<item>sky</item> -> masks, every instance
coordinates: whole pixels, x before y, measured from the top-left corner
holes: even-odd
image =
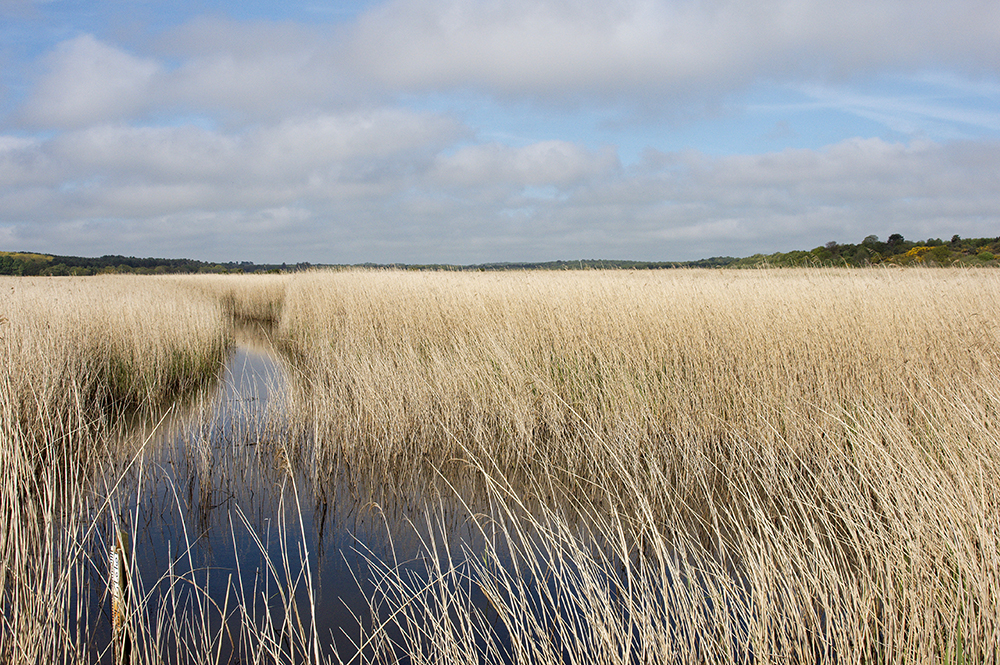
[[[472,263],[589,259],[673,261],[787,251],[898,233],[909,239],[1000,236],[1000,3],[990,0],[399,0],[376,1],[0,0],[0,250],[91,256],[107,254],[263,263]]]

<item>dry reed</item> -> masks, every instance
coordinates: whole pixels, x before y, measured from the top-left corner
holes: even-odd
[[[572,661],[599,652],[605,662],[770,660],[921,662],[928,659],[985,663],[997,657],[999,441],[994,426],[1000,405],[1000,281],[993,271],[807,271],[521,274],[318,273],[290,282],[281,321],[284,342],[297,350],[308,385],[301,399],[320,451],[356,461],[398,480],[429,464],[439,469],[459,458],[510,490],[493,497],[502,514],[533,487],[536,495],[584,491],[581,510],[592,515],[607,552],[584,551],[559,515],[502,539],[526,549],[542,532],[545,567],[564,565],[543,621],[522,583],[503,578],[507,633],[525,641],[514,650],[524,662]],[[477,631],[453,617],[459,585],[450,572],[431,568],[438,600],[419,605],[421,615],[438,612],[433,654],[446,634],[470,641],[455,652],[472,653]],[[621,589],[607,562],[636,561]],[[610,612],[611,598],[636,595],[628,612]],[[428,650],[427,627],[410,632],[419,653]],[[557,640],[544,635],[561,627],[571,631]],[[399,598],[413,595],[401,577]],[[594,635],[611,641],[595,652]],[[408,616],[407,626],[435,626]],[[585,624],[559,623],[569,613]]]
[[[0,634],[0,662],[60,662],[86,660],[89,647],[87,572],[95,545],[94,519],[110,509],[108,497],[97,494],[104,467],[132,457],[133,451],[119,451],[118,436],[132,411],[153,411],[160,403],[200,384],[218,368],[228,343],[223,314],[215,302],[179,291],[160,280],[105,277],[90,279],[0,279],[0,308],[4,321],[0,331],[0,512],[9,520],[0,534],[0,585],[3,625]]]
[[[307,460],[315,484],[346,467],[405,490],[414,479],[438,476],[447,492],[461,473],[485,487],[489,511],[468,508],[483,537],[475,552],[439,539],[426,542],[427,571],[415,577],[387,562],[373,609],[390,619],[363,636],[364,660],[393,660],[402,649],[413,662],[894,662],[995,662],[1000,656],[1000,505],[1000,441],[995,428],[1000,403],[1000,275],[990,270],[780,270],[470,274],[354,271],[267,277],[174,278],[131,282],[3,282],[4,292],[29,287],[53,294],[31,313],[26,300],[0,300],[1,328],[8,360],[3,386],[4,478],[3,508],[17,513],[24,492],[56,496],[57,478],[39,493],[26,441],[63,440],[47,454],[91,445],[92,426],[106,395],[140,403],[185,384],[201,365],[175,357],[211,358],[230,325],[220,317],[277,322],[277,340],[296,368],[287,416],[296,429],[286,459]],[[64,628],[73,612],[65,579],[77,544],[71,538],[38,568],[25,563],[26,542],[54,542],[42,521],[24,519],[3,542],[4,636],[0,659],[10,659],[25,644],[39,658],[76,653],[85,637]],[[136,304],[134,322],[112,336],[106,321],[122,318],[120,302],[153,286],[164,293],[141,301],[179,304],[156,315]],[[255,625],[248,617],[249,637],[262,661],[284,659],[276,641],[289,626]],[[322,659],[307,617],[290,641],[310,662]],[[101,294],[75,319],[66,288]],[[30,514],[69,510],[81,498],[70,490]],[[133,368],[151,347],[162,361],[138,372],[114,370],[115,362]],[[58,335],[43,325],[53,314],[70,321]],[[55,614],[31,604],[33,589]],[[304,573],[284,569],[290,589]],[[187,302],[207,312],[203,318],[189,314]],[[247,617],[256,600],[241,601]]]

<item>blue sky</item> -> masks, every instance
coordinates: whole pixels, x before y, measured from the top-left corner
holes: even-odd
[[[1000,235],[1000,6],[995,1],[809,0],[392,0],[388,2],[85,2],[0,0],[0,249],[87,255],[118,254],[264,262],[476,262],[601,258],[676,260],[788,250],[899,233],[909,238]]]

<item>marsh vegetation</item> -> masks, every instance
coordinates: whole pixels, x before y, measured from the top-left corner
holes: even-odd
[[[715,272],[418,273],[356,270],[288,275],[53,278],[4,278],[0,286],[0,512],[10,520],[0,535],[0,662],[110,662],[106,590],[111,536],[124,528],[135,545],[131,559],[133,662],[494,662],[539,663],[995,662],[1000,656],[1000,433],[1000,274],[976,269],[789,269]],[[234,372],[258,343],[278,364],[266,399],[241,397]]]

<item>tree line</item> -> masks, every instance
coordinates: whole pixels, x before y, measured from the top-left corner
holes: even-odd
[[[61,256],[22,252],[0,252],[0,275],[37,276],[84,276],[100,274],[168,274],[277,272],[307,269],[312,265],[308,263],[289,264],[256,264],[247,261],[237,262],[214,263],[188,259],[140,258],[131,256],[109,255],[93,257]]]
[[[545,262],[508,262],[465,265],[437,264],[328,264],[316,265],[305,262],[293,264],[255,264],[249,261],[217,263],[186,259],[141,258],[110,255],[95,258],[19,252],[0,252],[0,275],[39,276],[79,276],[116,273],[153,274],[231,273],[290,272],[318,267],[362,267],[416,270],[444,270],[467,271],[613,269],[723,268],[837,266],[859,267],[879,264],[944,266],[957,265],[997,265],[1000,260],[1000,237],[966,239],[954,234],[948,242],[939,238],[911,241],[896,232],[883,241],[871,234],[857,244],[830,242],[813,249],[754,255],[742,258],[723,256],[690,261],[666,261],[662,262],[596,259],[564,260]]]
[[[900,265],[934,265],[939,266],[962,265],[996,265],[1000,250],[1000,238],[984,238],[964,239],[955,234],[948,242],[939,238],[911,241],[896,232],[883,241],[875,235],[869,235],[859,244],[842,244],[832,241],[808,251],[801,250],[767,255],[757,254],[728,262],[727,267],[788,266],[864,266],[881,264]]]

